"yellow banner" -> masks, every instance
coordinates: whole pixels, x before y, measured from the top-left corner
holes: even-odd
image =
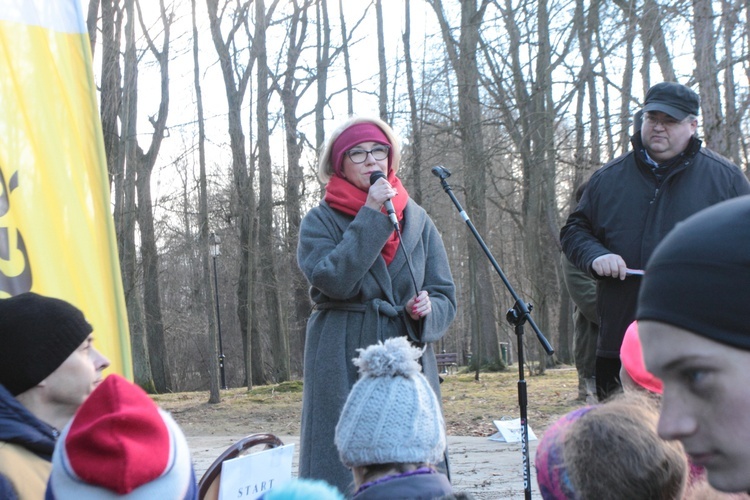
[[[0,299],[28,291],[66,300],[82,310],[93,327],[97,348],[113,362],[110,370],[132,379],[132,365],[127,321],[110,200],[108,176],[91,62],[91,52],[79,0],[0,0]]]

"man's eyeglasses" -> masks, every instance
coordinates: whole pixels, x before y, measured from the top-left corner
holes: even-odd
[[[648,123],[652,126],[656,126],[658,123],[664,127],[672,127],[685,122],[692,118],[689,116],[682,120],[678,120],[668,115],[659,116],[651,115],[650,113],[646,113],[643,118],[644,122]]]
[[[384,145],[377,145],[370,150],[358,149],[352,149],[346,152],[347,155],[353,163],[358,164],[365,162],[368,154],[371,154],[375,160],[379,161],[387,158],[390,150],[390,146]]]

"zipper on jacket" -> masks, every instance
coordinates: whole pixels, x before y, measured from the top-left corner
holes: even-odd
[[[654,194],[652,198],[649,203],[652,204],[653,204],[657,197],[660,190],[661,189],[657,186],[654,192]]]

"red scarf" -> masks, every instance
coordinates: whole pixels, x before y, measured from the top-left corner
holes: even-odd
[[[349,215],[355,216],[364,205],[367,199],[368,192],[360,189],[341,177],[333,176],[326,185],[326,193],[324,199],[332,208]],[[399,178],[391,171],[388,176],[388,181],[399,193],[391,199],[398,220],[403,228],[403,213],[409,197]],[[388,266],[395,257],[399,242],[398,234],[394,231],[380,252]]]

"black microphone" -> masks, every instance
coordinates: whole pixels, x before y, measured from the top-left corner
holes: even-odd
[[[442,180],[447,178],[451,176],[451,172],[442,166],[435,166],[431,168],[431,172],[436,176]]]
[[[383,204],[385,208],[389,218],[397,231],[399,229],[399,225],[395,210],[392,203],[389,198]],[[381,178],[387,178],[383,172],[378,170],[371,173],[370,178],[370,184],[372,185],[376,182]]]

